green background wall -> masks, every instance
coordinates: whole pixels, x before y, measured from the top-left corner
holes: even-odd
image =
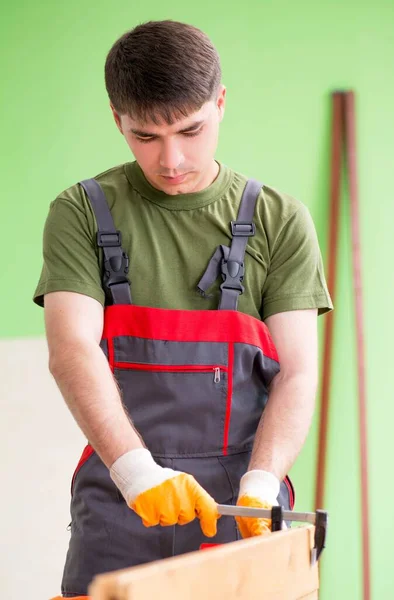
[[[263,1],[228,2],[201,0],[189,6],[179,0],[110,3],[99,0],[70,0],[64,3],[34,3],[17,1],[2,9],[0,45],[2,151],[0,336],[4,338],[43,335],[43,313],[30,302],[41,266],[41,235],[50,200],[68,186],[132,158],[110,115],[102,74],[106,54],[117,37],[143,20],[170,18],[192,23],[208,32],[222,56],[223,80],[228,89],[228,101],[217,157],[234,168],[300,198],[312,211],[323,253],[326,257],[330,131],[330,92],[337,88],[353,88],[357,95],[357,125],[365,313],[366,362],[368,371],[368,415],[373,599],[393,597],[392,540],[394,532],[391,510],[394,488],[390,461],[394,409],[392,403],[390,339],[394,338],[392,266],[394,209],[390,191],[394,162],[394,80],[394,1],[380,0],[363,5],[359,2]],[[335,349],[329,446],[327,492],[324,506],[330,513],[329,538],[321,563],[322,599],[361,599],[361,548],[355,350],[351,280],[348,206],[344,201],[341,218],[341,258],[336,302]],[[317,421],[292,472],[297,489],[296,510],[313,510]]]

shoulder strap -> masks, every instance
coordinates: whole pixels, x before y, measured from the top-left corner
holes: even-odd
[[[221,273],[223,281],[220,287],[221,291],[220,310],[237,310],[238,296],[244,292],[243,280],[244,276],[244,257],[248,238],[255,235],[255,226],[253,222],[253,217],[257,199],[263,186],[264,185],[253,179],[249,179],[243,192],[236,221],[231,221],[231,228],[232,240],[230,248],[222,245],[218,247],[213,255],[203,276],[198,284],[198,288],[201,294],[207,296],[206,292]]]
[[[241,200],[237,220],[231,222],[231,232],[233,237],[227,262],[222,261],[222,275],[224,280],[220,287],[222,292],[219,310],[237,310],[238,296],[244,292],[244,287],[242,284],[244,276],[244,257],[248,238],[255,235],[255,227],[253,220],[256,202],[262,188],[262,184],[255,180],[249,179],[246,185]]]
[[[84,189],[91,204],[97,221],[98,229],[96,238],[98,246],[103,248],[104,258],[104,266],[102,278],[103,287],[106,297],[106,304],[131,304],[130,280],[127,277],[129,266],[129,260],[121,245],[121,232],[116,229],[105,195],[99,183],[94,179],[88,179],[79,182]]]

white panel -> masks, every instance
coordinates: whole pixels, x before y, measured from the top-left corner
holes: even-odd
[[[1,524],[0,596],[9,600],[19,600],[23,597],[32,600],[45,600],[60,593],[60,581],[70,533],[66,529],[69,522],[70,480],[86,441],[71,415],[47,367],[48,361],[47,348],[45,339],[0,340],[0,393],[1,409],[0,432],[1,480],[0,508]]]

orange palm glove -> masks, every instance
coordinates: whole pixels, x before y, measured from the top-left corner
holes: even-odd
[[[154,460],[150,452],[145,447],[128,452],[116,460],[110,469],[111,477],[121,492],[128,505],[132,509],[141,517],[143,524],[147,527],[158,525],[167,526],[177,524],[184,525],[199,517],[202,532],[208,537],[216,536],[218,514],[216,502],[198,483],[192,475],[159,466]]]
[[[273,505],[278,505],[277,498],[279,494],[280,484],[279,480],[271,473],[261,470],[253,470],[246,473],[241,479],[237,506],[252,507],[270,509]],[[242,537],[247,538],[260,535],[266,535],[271,533],[271,519],[247,517],[236,517],[237,524]],[[285,522],[282,522],[282,529],[286,528]]]

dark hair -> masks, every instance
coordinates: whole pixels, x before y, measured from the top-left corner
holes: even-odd
[[[126,114],[143,122],[149,119],[158,124],[158,117],[170,125],[176,120],[200,109],[204,103],[213,99],[218,90],[221,79],[220,59],[216,50],[207,35],[194,26],[170,20],[146,22],[125,33],[114,43],[107,56],[105,66],[105,84],[109,98],[116,111],[121,115]]]

